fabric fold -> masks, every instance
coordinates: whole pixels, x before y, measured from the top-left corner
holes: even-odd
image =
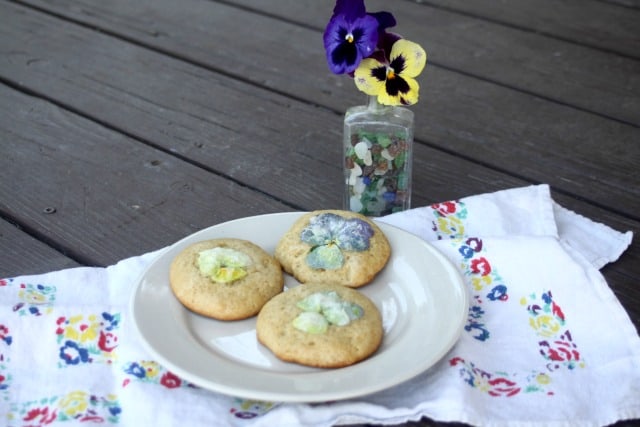
[[[609,263],[616,261],[628,247],[631,243],[633,234],[630,230],[624,233],[615,231],[603,224],[595,222],[585,217],[567,209],[554,202],[553,207],[555,219],[558,227],[560,240],[579,253],[592,265],[598,269]]]

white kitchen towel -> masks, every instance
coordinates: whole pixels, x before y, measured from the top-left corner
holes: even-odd
[[[379,219],[410,231],[431,243],[458,267],[470,294],[470,312],[460,340],[438,364],[422,374],[395,387],[355,399],[319,404],[258,402],[215,393],[193,386],[155,362],[145,351],[128,318],[128,305],[136,279],[160,251],[124,260],[109,268],[76,268],[40,275],[0,279],[0,419],[8,426],[72,426],[93,423],[117,426],[275,426],[325,426],[353,423],[396,424],[426,416],[440,421],[456,421],[488,426],[601,426],[623,419],[640,418],[640,337],[598,269],[619,257],[631,242],[631,232],[620,233],[563,208],[552,201],[548,186],[540,185],[506,190],[418,208]]]

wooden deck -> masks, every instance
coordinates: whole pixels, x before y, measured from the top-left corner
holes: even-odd
[[[234,218],[273,212],[341,207],[341,147],[342,115],[347,107],[365,102],[348,77],[331,75],[325,63],[321,35],[334,1],[302,0],[55,0],[0,1],[0,277],[44,272],[78,265],[107,266],[125,258],[164,247],[197,230]],[[602,271],[639,330],[640,324],[640,6],[639,0],[474,0],[366,0],[369,10],[392,10],[398,21],[397,31],[423,45],[430,56],[421,80],[421,102],[412,108],[416,114],[413,206],[536,183],[550,183],[555,199],[566,207],[622,231],[634,230],[637,239],[619,261]]]

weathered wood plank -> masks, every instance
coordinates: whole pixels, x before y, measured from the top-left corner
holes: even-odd
[[[421,4],[438,7],[453,12],[459,12],[509,26],[511,26],[542,35],[572,42],[580,45],[584,45],[630,57],[640,60],[640,11],[601,1],[570,0],[560,2],[552,0],[508,0],[497,2],[493,0],[468,1],[460,0],[407,0]]]
[[[220,126],[255,126],[255,134],[267,143],[275,141],[300,155],[293,164],[305,165],[285,194],[305,193],[299,182],[312,182],[314,171],[326,170],[320,180],[335,189],[338,182],[333,167],[339,153],[341,118],[322,109],[313,109],[195,67],[174,63],[166,63],[167,59],[125,44],[113,50],[108,44],[119,42],[90,32],[12,7],[8,9],[3,49],[13,53],[1,59],[0,73],[37,91],[46,92],[64,104],[87,111],[129,133],[160,142],[171,149],[179,141],[178,151],[238,177],[250,185],[258,185],[264,170],[285,170],[276,152],[262,154],[269,162],[245,163],[245,167],[229,170],[229,163],[243,162],[256,146]],[[566,192],[613,206],[630,215],[636,215],[635,202],[640,194],[640,179],[635,166],[640,160],[640,150],[635,142],[640,136],[639,129],[436,67],[427,68],[423,90],[423,101],[415,107],[417,118],[416,138],[457,155],[471,158],[534,182],[548,182]],[[94,3],[55,3],[55,11],[85,22],[201,64],[325,106],[339,112],[348,105],[361,102],[361,96],[346,77],[327,75],[318,32],[214,3],[192,0],[176,9],[174,2],[113,2],[103,10]],[[180,69],[181,95],[176,99],[172,80],[150,88],[143,74],[169,75]],[[205,133],[227,143],[224,161],[211,150],[196,148]],[[325,166],[315,169],[304,163],[305,150],[325,151]],[[114,105],[111,96],[124,91],[131,103]],[[142,108],[146,118],[134,124],[129,116]],[[199,123],[184,115],[185,110],[198,111]],[[84,61],[68,52],[79,51],[96,61]],[[262,38],[243,29],[255,28]],[[276,49],[286,43],[292,49]],[[600,151],[608,155],[594,157]]]
[[[602,2],[611,4],[615,5],[624,6],[630,8],[640,9],[640,0],[601,0]]]
[[[634,324],[639,334],[640,332],[640,296],[637,291],[638,283],[638,277],[630,277],[620,273],[612,268],[611,269],[605,268],[603,274],[609,285]]]
[[[51,241],[71,257],[86,265],[109,265],[121,259],[158,249],[200,229],[227,220],[251,215],[292,210],[290,206],[201,169],[45,102],[0,85],[0,169],[3,177],[0,186],[0,211]],[[56,212],[47,216],[42,213],[44,207],[54,207]]]
[[[69,25],[69,29],[39,14],[25,17],[17,14],[14,24],[24,18],[22,30],[11,34],[19,47],[2,62],[0,74],[18,79],[23,87],[42,93],[75,110],[80,110],[99,121],[199,163],[250,186],[306,209],[337,207],[341,204],[342,180],[341,173],[341,117],[328,110],[307,105],[199,68]],[[523,180],[510,177],[423,145],[415,146],[416,204],[425,203],[444,197],[457,197],[472,185],[484,191],[525,184]],[[181,83],[177,100],[174,78]],[[154,87],[145,76],[154,73]],[[452,180],[445,171],[458,170]],[[27,32],[23,40],[19,39],[19,32]]]
[[[0,278],[8,278],[28,274],[39,274],[79,266],[78,263],[21,230],[16,226],[6,221],[0,220],[0,261]],[[3,180],[7,178],[3,176]]]
[[[432,63],[566,104],[640,126],[640,61],[634,60],[556,39],[467,15],[411,2],[394,2],[393,6],[384,0],[367,0],[367,8],[372,11],[392,10],[399,23],[393,30],[422,44],[427,51]],[[325,2],[292,0],[226,0],[231,3],[323,30],[333,8]],[[630,40],[625,44],[631,49],[638,50],[637,44]],[[602,22],[602,26],[616,26],[617,22]],[[577,1],[574,5],[576,14],[582,3]],[[498,8],[504,4],[494,2]],[[309,49],[314,45],[302,45]]]

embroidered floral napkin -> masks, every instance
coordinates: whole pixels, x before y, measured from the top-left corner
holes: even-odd
[[[620,233],[567,210],[553,202],[546,184],[502,191],[419,208],[379,219],[407,230],[432,243],[459,268],[469,289],[470,307],[467,323],[459,342],[436,366],[410,381],[375,394],[351,400],[319,404],[296,404],[249,401],[204,390],[185,382],[152,360],[140,344],[126,312],[134,281],[159,252],[131,258],[107,268],[77,268],[41,275],[0,279],[0,424],[9,426],[80,425],[87,423],[128,426],[302,426],[325,426],[354,423],[395,424],[427,416],[440,421],[457,421],[486,426],[603,425],[623,419],[640,418],[640,337],[598,269],[618,258],[631,242],[631,232]]]

